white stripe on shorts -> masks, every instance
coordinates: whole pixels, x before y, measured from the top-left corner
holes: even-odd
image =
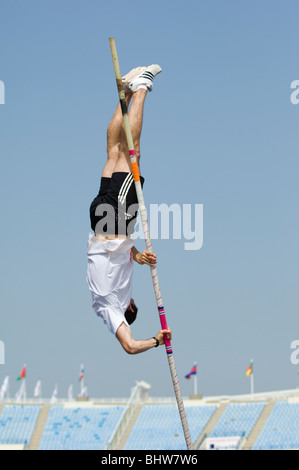
[[[118,197],[119,202],[122,204],[124,203],[127,196],[129,190],[133,182],[133,174],[131,173],[129,173],[126,177],[120,189]]]

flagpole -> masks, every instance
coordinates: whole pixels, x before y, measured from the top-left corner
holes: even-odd
[[[26,378],[24,377],[23,381],[24,385],[24,388],[23,399],[25,403],[27,398],[26,387]]]
[[[198,373],[194,374],[194,395],[196,396],[198,394],[197,379],[197,374]],[[195,361],[195,366],[197,366],[197,364]]]
[[[85,365],[81,364],[80,369],[79,382],[80,380],[80,396],[82,396],[82,393],[84,389],[84,366]]]
[[[114,38],[110,37],[109,39],[115,74],[116,81],[119,97],[123,118],[124,127],[130,156],[132,170],[143,228],[147,250],[153,252],[149,231],[146,209],[144,201],[138,166],[133,142],[125,96],[115,42]],[[172,350],[171,342],[165,336],[164,341],[172,380],[178,407],[186,443],[188,449],[192,450],[192,442],[180,388]],[[167,329],[167,323],[159,283],[157,271],[156,267],[151,267],[151,272],[161,327],[163,329]]]
[[[252,367],[251,382],[251,395],[255,394],[254,393],[254,373],[253,364],[253,360],[251,360]]]
[[[252,374],[251,377],[251,393],[253,396],[254,392],[254,374]]]

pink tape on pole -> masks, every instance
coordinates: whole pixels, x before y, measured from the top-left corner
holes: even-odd
[[[164,310],[164,309],[163,305],[162,307],[158,307],[159,314],[161,326],[162,329],[168,329],[166,318]],[[170,340],[164,335],[164,341],[166,349],[167,354],[172,354],[172,349]]]
[[[166,318],[164,311],[164,308],[162,313],[161,311],[160,313],[160,309],[159,307],[159,312],[161,325],[162,329],[166,329],[168,328]]]

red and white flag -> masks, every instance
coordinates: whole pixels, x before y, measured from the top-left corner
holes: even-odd
[[[84,368],[83,363],[80,368],[79,381],[80,383],[84,378]]]
[[[54,388],[50,402],[52,405],[52,403],[56,403],[57,401],[58,391],[58,387],[59,386],[55,385],[55,388]]]
[[[41,397],[41,380],[39,379],[36,384],[34,391],[34,397],[36,398]]]

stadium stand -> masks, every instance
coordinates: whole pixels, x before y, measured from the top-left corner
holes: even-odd
[[[4,405],[0,418],[0,445],[11,444],[19,444],[26,445],[29,443],[33,433],[38,415],[40,411],[40,406],[34,405]]]
[[[223,414],[212,431],[209,437],[222,437],[231,436],[248,437],[252,429],[263,409],[265,405],[265,402],[257,403],[248,403],[230,403],[226,408]]]
[[[156,405],[144,405],[133,429],[123,450],[184,450],[186,445],[178,412],[176,405],[172,404],[160,404]],[[216,405],[209,405],[205,406],[186,406],[186,413],[192,442],[194,443],[198,435],[200,434],[215,411],[217,407]]]
[[[266,423],[252,448],[254,450],[288,450],[299,449],[299,403],[291,403],[287,401],[278,401],[275,405]]]
[[[110,437],[118,422],[126,406],[96,406],[88,408],[84,407],[68,408],[61,406],[52,406],[50,410],[39,447],[39,450],[104,450]]]
[[[52,405],[49,400],[19,404],[8,401],[0,403],[0,450],[85,450],[170,450],[187,450],[176,402],[174,397],[157,399],[148,396],[148,384],[138,382],[129,400],[122,399],[116,400],[61,401]],[[186,413],[194,449],[209,450],[222,448],[240,450],[278,450],[299,449],[299,390],[294,390],[242,396],[206,397],[200,399],[184,400]]]

